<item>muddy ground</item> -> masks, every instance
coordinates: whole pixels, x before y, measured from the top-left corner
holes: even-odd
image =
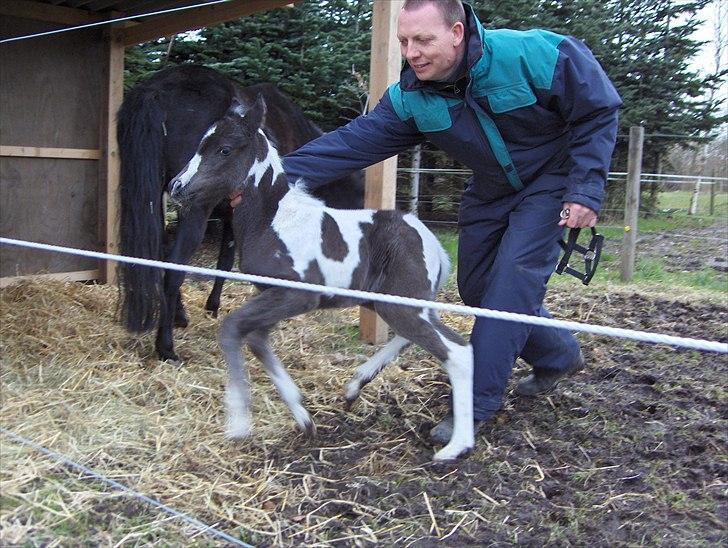
[[[139,365],[98,363],[87,374],[111,378],[140,367],[165,395],[125,396],[145,413],[172,420],[172,438],[86,458],[86,465],[112,473],[123,468],[120,479],[254,545],[381,546],[716,546],[728,543],[728,361],[724,355],[614,338],[579,334],[588,367],[545,398],[522,399],[509,392],[503,410],[479,430],[474,453],[453,464],[432,464],[428,430],[447,410],[447,380],[429,354],[411,349],[363,392],[363,397],[350,412],[343,411],[341,394],[348,375],[374,348],[357,341],[355,312],[322,312],[287,322],[275,344],[305,395],[319,430],[315,440],[295,434],[293,423],[273,396],[256,408],[256,420],[263,424],[256,441],[234,445],[222,440],[222,362],[218,351],[198,354],[198,348],[214,349],[217,326],[201,309],[209,283],[193,280],[185,289],[193,322],[188,330],[178,332],[180,353],[187,361],[183,386],[171,387],[168,370],[151,356],[152,339],[122,343],[122,352],[143,356]],[[623,286],[560,284],[552,288],[546,303],[558,318],[728,343],[728,306],[725,294],[685,292],[674,288],[630,289]],[[61,544],[113,544],[127,537],[126,520],[141,521],[155,512],[137,502],[91,498],[82,526],[67,538],[51,527],[29,527],[12,539],[23,545],[43,545],[61,537]],[[23,401],[23,378],[35,378],[34,363],[44,361],[32,341],[23,340],[23,360],[4,359],[5,409],[21,409],[27,418],[49,406]],[[114,294],[93,295],[80,313],[100,316],[100,330],[108,329],[110,341],[98,340],[94,345],[119,345],[113,314],[104,303]],[[168,523],[127,541],[128,545],[175,544],[185,536]],[[15,500],[26,500],[30,491],[3,498],[3,527],[12,527],[36,515]],[[675,249],[678,269],[688,269],[695,247],[679,253],[675,238],[658,238],[651,246],[668,258]],[[199,406],[202,427],[189,431],[169,405],[181,405],[192,415]],[[273,390],[257,366],[251,366],[259,398]],[[240,283],[226,289],[225,310],[241,302]],[[118,438],[135,437],[139,419],[120,422]],[[447,315],[446,322],[467,334],[471,319]],[[22,430],[23,418],[4,414],[3,426]],[[187,403],[174,400],[169,393],[196,388]],[[22,301],[22,294],[4,292],[4,308]],[[87,362],[58,362],[59,367],[85,371]],[[169,486],[183,476],[189,491],[179,494]],[[207,264],[216,251],[208,246],[196,261]],[[215,539],[197,535],[191,544],[215,545]],[[518,361],[512,384],[529,371]],[[455,290],[450,286],[442,299],[457,302]],[[145,480],[144,466],[154,462],[154,476]],[[123,395],[131,387],[114,388]]]
[[[666,270],[672,272],[691,272],[707,267],[722,272],[728,271],[728,219],[724,219],[710,226],[698,228],[688,227],[673,231],[649,232],[638,235],[637,244],[637,253],[639,257],[657,258],[664,262]],[[621,243],[608,241],[605,247],[619,257]]]

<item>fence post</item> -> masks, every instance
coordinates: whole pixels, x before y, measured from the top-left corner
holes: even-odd
[[[702,178],[699,176],[695,182],[692,195],[688,215],[697,215],[698,211],[698,205],[701,190],[702,182]]]
[[[625,218],[624,233],[621,257],[621,281],[630,281],[634,273],[636,240],[639,210],[640,186],[644,130],[643,126],[631,126],[630,131],[629,144],[628,167],[626,186]]]
[[[711,184],[710,187],[709,213],[713,217],[715,208],[716,186],[718,182],[714,179]]]
[[[410,179],[410,212],[416,216],[418,216],[418,201],[420,181],[421,150],[421,145],[417,145],[414,149],[412,163],[412,171]]]

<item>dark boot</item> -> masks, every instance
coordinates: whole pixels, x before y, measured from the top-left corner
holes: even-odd
[[[557,386],[560,381],[573,375],[585,367],[583,355],[580,354],[579,359],[573,364],[565,370],[546,370],[542,369],[538,370],[534,369],[533,373],[518,383],[515,389],[515,393],[521,396],[525,396],[530,397],[550,392]]]

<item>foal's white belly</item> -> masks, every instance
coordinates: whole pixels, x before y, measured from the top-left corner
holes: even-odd
[[[294,188],[282,198],[271,226],[286,247],[293,262],[293,267],[302,279],[312,262],[317,262],[327,286],[351,288],[353,273],[360,263],[360,243],[363,236],[361,223],[373,223],[374,210],[339,210],[325,207],[324,203],[301,190]],[[332,259],[323,254],[322,227],[325,212],[334,219],[347,246],[347,255],[340,261]]]

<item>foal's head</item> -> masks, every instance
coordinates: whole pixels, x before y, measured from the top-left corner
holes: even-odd
[[[213,205],[240,191],[249,179],[257,177],[254,167],[267,157],[269,150],[268,142],[261,129],[265,117],[266,107],[262,96],[258,95],[256,101],[247,109],[235,100],[223,117],[210,127],[202,139],[194,156],[177,176],[170,183],[171,197],[181,203],[197,202]]]

